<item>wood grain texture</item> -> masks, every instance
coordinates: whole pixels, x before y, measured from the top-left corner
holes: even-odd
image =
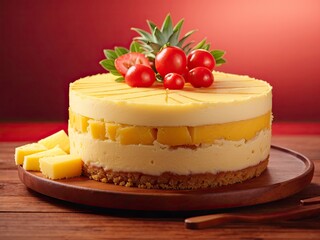
[[[319,239],[320,233],[320,217],[301,220],[264,223],[232,223],[219,227],[197,231],[185,229],[183,218],[207,214],[220,213],[268,213],[299,205],[299,200],[320,195],[320,136],[276,136],[272,138],[274,144],[292,149],[303,154],[315,163],[315,172],[311,184],[297,194],[279,201],[253,206],[223,210],[207,211],[174,212],[154,211],[141,211],[106,209],[70,203],[45,196],[28,189],[20,182],[13,158],[14,147],[25,144],[21,142],[0,143],[0,239],[130,239],[181,239],[186,238],[193,239]]]

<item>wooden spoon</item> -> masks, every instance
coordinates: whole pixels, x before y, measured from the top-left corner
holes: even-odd
[[[287,220],[299,219],[311,217],[320,215],[320,204],[311,205],[304,205],[306,206],[301,205],[293,208],[282,211],[270,213],[248,214],[236,214],[238,213],[232,214],[233,213],[227,214],[216,214],[194,217],[185,219],[185,224],[186,228],[191,229],[203,229],[212,227],[217,226],[223,224],[235,222],[255,222],[259,223],[264,222]]]

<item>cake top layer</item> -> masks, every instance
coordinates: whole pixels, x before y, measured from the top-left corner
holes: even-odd
[[[70,101],[70,108],[77,113],[95,119],[102,119],[108,122],[115,122],[125,124],[147,126],[195,126],[229,122],[243,120],[259,116],[271,111],[272,103],[272,88],[267,82],[248,77],[218,72],[214,72],[215,82],[210,88],[194,88],[190,85],[186,84],[183,90],[165,90],[161,84],[146,88],[133,88],[124,83],[117,83],[114,76],[110,74],[100,74],[80,79],[70,84],[70,89],[69,93]]]

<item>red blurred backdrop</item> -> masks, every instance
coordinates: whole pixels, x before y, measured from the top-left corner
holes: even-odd
[[[192,29],[199,29],[193,38],[198,41],[205,37],[211,42],[214,48],[226,50],[228,63],[216,70],[253,76],[267,81],[273,85],[273,110],[276,121],[320,121],[320,0],[282,0],[278,1],[230,0],[222,1],[196,0],[157,1],[129,0],[113,1],[93,0],[66,0],[62,1],[48,0],[43,1],[37,0],[20,1],[14,0],[0,0],[0,82],[0,121],[36,121],[40,120],[59,121],[67,121],[68,97],[68,84],[83,76],[104,72],[98,62],[104,57],[103,49],[120,45],[127,46],[135,34],[129,27],[147,28],[146,18],[160,24],[168,12],[171,14],[175,23],[181,18],[185,18],[184,33]]]

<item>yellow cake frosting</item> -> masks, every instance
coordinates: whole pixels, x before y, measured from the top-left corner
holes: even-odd
[[[162,84],[156,85],[150,88],[132,88],[124,83],[118,83],[114,81],[115,77],[110,74],[102,74],[89,77],[83,78],[70,84],[69,99],[71,110],[81,115],[95,119],[102,119],[107,122],[113,122],[132,125],[145,126],[197,126],[238,121],[253,118],[265,114],[271,110],[272,102],[271,87],[268,83],[244,76],[214,72],[215,82],[210,88],[194,88],[188,83],[183,90],[165,90]]]
[[[272,88],[267,82],[248,77],[218,72],[214,72],[215,82],[210,88],[194,88],[187,83],[183,90],[172,90],[164,89],[162,84],[155,84],[149,88],[133,88],[123,83],[115,82],[115,77],[110,74],[100,74],[80,79],[70,84],[69,95],[69,125],[70,153],[82,157],[87,175],[96,180],[130,186],[183,189],[215,186],[234,183],[259,175],[265,169],[270,150],[272,111]],[[191,180],[186,184],[182,183],[186,177]]]

